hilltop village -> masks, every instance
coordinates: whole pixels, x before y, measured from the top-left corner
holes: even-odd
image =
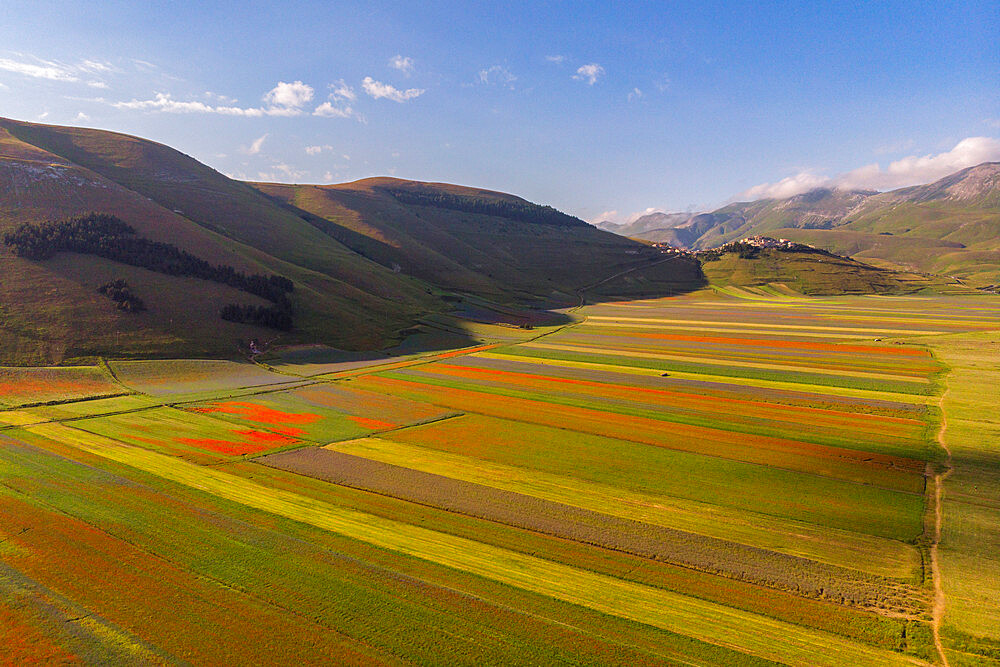
[[[795,242],[788,239],[757,235],[730,242],[704,252],[718,253],[735,252],[750,249],[776,249],[781,251],[798,252],[815,252],[821,250],[812,245]],[[676,247],[666,243],[653,243],[652,245],[663,254],[695,256],[697,252]]]

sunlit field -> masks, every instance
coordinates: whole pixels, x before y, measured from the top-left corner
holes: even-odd
[[[942,649],[953,665],[995,664],[1000,657],[1000,542],[1000,433],[994,398],[1000,355],[1000,304],[993,295],[804,297],[793,292],[728,288],[671,298],[599,304],[570,310],[570,324],[517,331],[480,321],[474,347],[331,364],[312,351],[248,363],[183,360],[123,362],[76,368],[0,369],[0,639],[11,662],[274,664],[463,664],[850,665],[939,664]]]

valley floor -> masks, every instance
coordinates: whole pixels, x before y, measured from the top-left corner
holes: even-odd
[[[518,664],[813,665],[1000,664],[1000,514],[1000,422],[993,397],[1000,367],[1000,301],[990,295],[804,298],[787,289],[731,287],[670,298],[599,304],[572,310],[572,323],[524,330],[479,322],[474,347],[394,358],[341,361],[317,347],[254,363],[188,360],[107,363],[91,368],[0,369],[0,662],[162,664]]]

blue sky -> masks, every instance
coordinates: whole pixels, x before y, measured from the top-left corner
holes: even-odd
[[[592,220],[607,216],[621,221],[647,209],[680,210],[712,208],[734,198],[787,195],[821,184],[882,189],[931,180],[968,164],[1000,159],[1000,9],[996,2],[866,2],[860,3],[482,2],[172,2],[150,7],[134,2],[57,2],[4,0],[0,15],[0,115],[24,120],[95,127],[135,134],[168,144],[230,175],[255,180],[342,182],[375,175],[452,182],[511,192]]]

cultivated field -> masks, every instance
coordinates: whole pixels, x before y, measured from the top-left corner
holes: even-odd
[[[392,357],[338,355],[323,348],[297,349],[262,364],[174,360],[0,371],[0,662],[152,664],[456,664],[841,665],[1000,664],[1000,519],[1000,422],[993,397],[1000,375],[1000,303],[994,295],[806,298],[786,289],[723,289],[672,298],[588,306],[568,312],[569,323],[518,329],[471,309],[480,345]]]

